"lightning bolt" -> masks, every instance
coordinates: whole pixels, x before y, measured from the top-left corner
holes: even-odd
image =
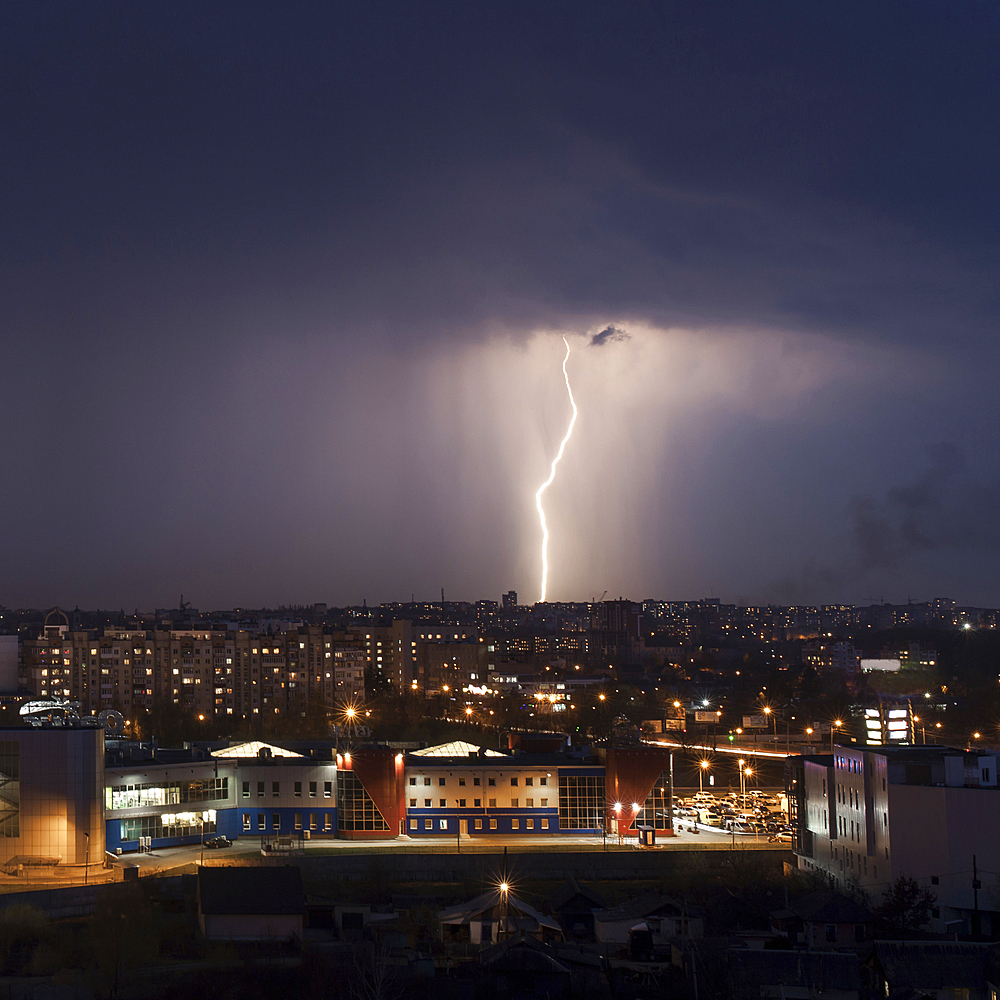
[[[541,561],[542,566],[540,602],[545,602],[546,598],[548,567],[547,550],[549,535],[545,513],[542,504],[542,496],[554,480],[557,467],[563,456],[567,444],[570,439],[578,414],[578,409],[573,396],[566,365],[571,352],[568,342],[564,335],[563,340],[566,347],[566,352],[561,365],[567,392],[572,409],[572,416],[557,453],[551,464],[549,476],[538,489],[535,495],[535,502],[542,531]]]

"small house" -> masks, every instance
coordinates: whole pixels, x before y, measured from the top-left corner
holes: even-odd
[[[303,935],[306,908],[300,868],[288,866],[269,867],[201,867],[198,872],[197,896],[199,925],[206,939],[210,941],[259,942],[300,941]]]

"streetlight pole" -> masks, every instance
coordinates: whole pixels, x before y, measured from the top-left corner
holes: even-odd
[[[85,873],[85,885],[88,884],[89,878],[89,853],[90,843],[89,832],[84,831],[84,835],[86,839],[86,850]]]

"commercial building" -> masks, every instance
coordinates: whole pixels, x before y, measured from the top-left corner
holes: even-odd
[[[1000,932],[1000,882],[994,873],[1000,870],[1000,846],[994,833],[1000,824],[1000,788],[996,779],[1000,755],[970,753],[940,746],[875,746],[865,750],[837,746],[832,754],[789,758],[785,780],[799,820],[795,850],[800,868],[822,873],[839,889],[856,883],[876,899],[901,875],[915,880],[937,897],[931,920],[933,930],[986,934]]]
[[[107,770],[105,810],[108,850],[112,852],[195,843],[218,833],[233,839],[243,836],[255,836],[269,841],[308,834],[334,836],[337,832],[337,765],[328,746],[325,759],[261,743],[247,743],[216,749],[163,750],[154,746],[124,743],[109,755],[112,761]]]
[[[175,751],[118,740],[110,747],[103,806],[108,850],[121,852],[198,842],[217,833],[233,839],[251,836],[269,843],[284,838],[386,839],[404,834],[412,837],[551,834],[634,834],[639,825],[672,835],[671,753],[661,748],[644,746],[610,750],[599,758],[587,748],[573,748],[562,734],[523,734],[522,746],[507,754],[457,742],[407,753],[382,745],[363,745],[339,752],[330,742],[281,746],[256,742],[232,746],[205,744]]]

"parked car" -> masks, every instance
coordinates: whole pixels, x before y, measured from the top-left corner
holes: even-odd
[[[232,841],[224,835],[218,835],[207,840],[205,846],[211,849],[227,848],[232,846]]]

